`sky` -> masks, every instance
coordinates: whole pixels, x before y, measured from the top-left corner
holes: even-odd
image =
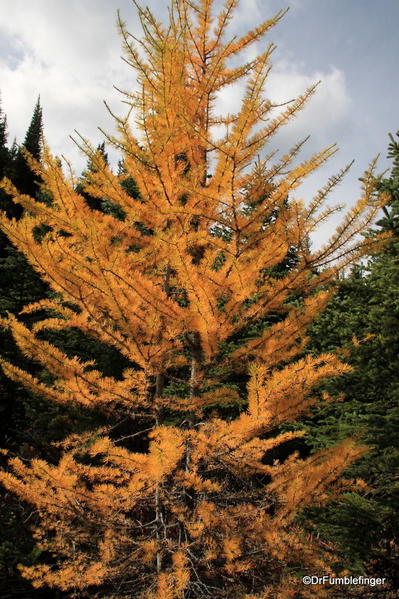
[[[259,52],[271,41],[278,47],[273,54],[273,68],[266,84],[266,95],[274,102],[284,102],[297,96],[313,83],[322,80],[316,94],[302,111],[272,139],[267,149],[284,153],[298,141],[311,135],[300,157],[304,159],[335,142],[341,150],[297,190],[296,196],[308,200],[334,174],[355,158],[355,163],[344,180],[331,196],[331,203],[352,206],[360,194],[359,178],[376,155],[380,153],[379,172],[390,165],[386,158],[389,131],[395,133],[399,128],[399,111],[395,110],[399,95],[398,60],[399,54],[399,0],[268,0],[242,0],[230,29],[231,35],[240,35],[289,6],[288,13],[250,53]],[[80,173],[87,161],[70,138],[75,129],[95,145],[104,140],[98,126],[113,134],[115,125],[103,102],[105,99],[116,114],[124,115],[125,111],[121,96],[112,86],[132,91],[135,85],[135,74],[121,59],[121,45],[116,26],[116,13],[119,8],[131,34],[140,36],[140,28],[134,4],[129,0],[12,0],[0,0],[0,87],[3,110],[7,115],[10,144],[14,138],[22,144],[39,93],[43,110],[45,136],[54,154],[66,156]],[[238,109],[242,92],[242,85],[224,90],[218,100],[218,109],[230,112]],[[148,0],[144,3],[162,20],[166,17],[168,0]],[[114,164],[118,157],[111,151],[111,158]],[[326,228],[318,236],[329,233]],[[216,0],[216,8],[222,1]]]

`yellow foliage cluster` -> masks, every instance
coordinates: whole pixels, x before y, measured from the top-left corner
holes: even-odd
[[[281,433],[279,427],[300,417],[319,400],[311,393],[323,379],[345,373],[349,368],[331,354],[302,358],[307,328],[330,298],[326,288],[338,269],[376,244],[376,239],[359,240],[358,233],[371,223],[382,202],[374,196],[374,163],[365,177],[361,198],[323,248],[311,252],[308,235],[334,211],[324,205],[327,193],[339,183],[347,168],[337,175],[308,204],[294,196],[294,189],[336,151],[332,145],[299,165],[294,164],[302,142],[274,163],[272,153],[262,159],[259,154],[277,130],[294,116],[314,93],[314,86],[280,112],[264,95],[273,45],[240,66],[230,67],[230,60],[259,40],[282,18],[282,11],[241,38],[228,40],[225,34],[239,0],[227,0],[219,15],[213,15],[213,0],[172,0],[169,25],[160,24],[148,9],[137,8],[145,38],[135,41],[119,18],[126,60],[138,72],[139,92],[125,92],[130,118],[116,118],[118,134],[107,138],[123,153],[125,172],[117,175],[84,139],[81,144],[95,167],[88,175],[85,191],[95,198],[105,198],[125,211],[123,220],[90,208],[76,189],[76,179],[45,146],[42,163],[31,161],[51,202],[45,203],[21,194],[6,180],[2,185],[25,210],[21,220],[0,219],[1,228],[52,288],[54,298],[26,306],[24,313],[46,310],[49,316],[30,329],[12,315],[0,323],[11,331],[21,352],[47,369],[53,382],[48,385],[4,360],[0,363],[6,375],[52,402],[126,414],[134,431],[142,427],[140,451],[104,433],[66,439],[57,466],[35,458],[29,465],[17,458],[10,461],[12,472],[0,473],[4,486],[37,507],[41,523],[34,533],[39,547],[53,555],[53,563],[21,568],[34,586],[46,585],[72,591],[78,597],[169,599],[209,596],[245,599],[284,599],[311,596],[294,575],[298,567],[328,572],[332,556],[315,541],[307,541],[294,519],[301,508],[323,502],[349,487],[349,481],[337,482],[342,472],[363,450],[350,441],[303,460],[295,452],[285,460],[269,462],[267,453],[303,435],[302,431]],[[118,350],[132,365],[119,379],[105,376],[92,363],[72,358],[40,336],[41,331],[72,328]],[[227,85],[245,79],[246,92],[239,113],[219,117],[213,112],[217,93]],[[165,383],[177,371],[185,373],[186,396],[164,393]],[[222,374],[231,371],[248,375],[247,396],[243,399]],[[244,408],[238,416],[225,419],[211,409],[223,402]],[[270,323],[232,347],[231,339],[271,316]],[[141,198],[133,198],[121,185],[128,176],[135,180]],[[296,257],[289,268],[278,270],[291,251]],[[312,596],[325,597],[329,589],[313,586]],[[213,133],[215,124],[225,131],[219,139]],[[44,224],[48,227],[39,240],[36,232]],[[145,235],[137,222],[152,233]]]

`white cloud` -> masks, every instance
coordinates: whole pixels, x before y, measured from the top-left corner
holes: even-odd
[[[343,71],[333,66],[325,72],[306,73],[304,64],[294,64],[281,61],[276,64],[271,73],[267,90],[267,94],[273,102],[283,102],[297,97],[314,84],[320,81],[316,91],[302,111],[298,113],[297,117],[289,126],[292,135],[302,132],[313,135],[319,138],[324,138],[330,134],[335,137],[338,128],[342,126],[349,113],[351,102]]]
[[[0,34],[11,47],[1,55],[3,101],[11,132],[20,140],[26,130],[37,95],[41,93],[47,136],[55,151],[60,150],[69,134],[76,128],[89,137],[99,138],[96,129],[97,125],[113,127],[101,100],[107,99],[116,111],[123,110],[119,95],[112,88],[112,84],[132,90],[135,75],[119,58],[121,53],[120,40],[115,28],[116,3],[93,0],[74,0],[55,2],[48,0],[37,0],[33,3],[27,3],[23,0],[15,0],[8,5],[8,16],[0,28]],[[304,65],[287,63],[280,60],[272,72],[267,90],[271,100],[283,101],[300,93],[320,77],[323,81],[316,96],[291,127],[296,130],[309,123],[313,130],[325,128],[327,120],[332,130],[350,105],[342,71],[332,67],[328,73],[305,74]],[[236,25],[243,29],[258,22],[265,12],[265,1],[247,0],[239,5]],[[238,109],[237,100],[242,94],[242,85],[222,92],[219,105],[229,112]],[[137,19],[130,5],[121,11],[136,35],[139,29]],[[253,57],[259,48],[253,46],[245,58]],[[157,3],[150,1],[150,7],[157,7]],[[328,104],[328,120],[324,117]]]
[[[268,17],[264,16],[266,11],[264,6],[261,8],[261,3],[257,0],[247,0],[244,2],[241,1],[236,11],[232,20],[232,28],[241,28],[242,25],[249,25],[252,29],[254,26],[254,24],[258,24],[267,18],[269,18],[272,16],[270,13]],[[271,12],[267,10],[268,13]]]
[[[117,112],[126,110],[120,102],[120,95],[112,87],[113,83],[130,90],[134,85],[134,74],[120,58],[121,46],[115,25],[116,11],[114,3],[99,8],[99,3],[92,0],[83,3],[76,0],[55,3],[48,0],[36,0],[34,4],[15,0],[8,6],[8,19],[1,25],[0,35],[19,50],[18,57],[11,60],[9,52],[3,51],[1,58],[3,107],[7,115],[11,135],[21,141],[29,123],[36,98],[40,92],[44,112],[45,134],[53,151],[57,153],[66,153],[80,168],[85,161],[68,137],[76,129],[95,142],[102,138],[96,127],[101,126],[108,130],[113,129],[113,123],[101,100],[106,99]],[[137,23],[133,19],[133,28]]]
[[[314,95],[308,100],[308,104],[283,126],[278,131],[270,141],[273,148],[277,147],[284,153],[301,139],[310,135],[311,139],[308,144],[308,155],[336,142],[347,129],[350,118],[351,100],[343,72],[332,65],[329,70],[323,72],[307,73],[304,63],[290,63],[280,60],[273,69],[266,82],[265,95],[276,105],[296,98],[321,79]],[[245,82],[239,82],[222,90],[218,95],[216,105],[216,114],[236,113],[240,108],[245,89]],[[270,119],[274,118],[288,107],[282,107],[271,110]],[[218,133],[223,131],[219,128]]]

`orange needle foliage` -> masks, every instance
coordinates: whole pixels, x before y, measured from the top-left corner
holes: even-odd
[[[305,413],[317,400],[310,392],[322,380],[349,370],[333,355],[302,358],[306,328],[325,305],[330,294],[319,289],[334,278],[337,270],[370,247],[357,236],[373,219],[379,207],[374,195],[373,168],[364,179],[363,195],[325,246],[311,253],[308,236],[333,210],[324,207],[325,196],[341,179],[345,170],[335,177],[307,205],[292,195],[297,186],[336,151],[331,146],[301,164],[294,164],[301,142],[276,162],[258,156],[275,132],[299,111],[314,91],[313,87],[279,112],[263,95],[273,46],[241,66],[229,67],[229,60],[262,38],[281,17],[282,11],[240,39],[226,40],[225,33],[238,1],[228,0],[219,16],[212,15],[213,0],[173,0],[167,26],[157,22],[149,10],[137,7],[145,36],[135,41],[119,19],[127,62],[138,72],[139,92],[125,94],[135,120],[117,118],[118,136],[108,139],[123,152],[126,174],[116,175],[84,139],[82,145],[95,166],[85,190],[96,198],[106,198],[124,209],[124,220],[90,209],[76,190],[76,181],[45,148],[43,164],[31,162],[52,202],[46,204],[20,194],[7,180],[2,184],[26,210],[19,222],[2,216],[1,227],[53,289],[55,298],[26,307],[25,312],[46,309],[51,316],[29,329],[13,316],[5,320],[23,354],[43,364],[55,381],[49,386],[3,360],[4,373],[51,401],[123,413],[132,419],[132,429],[151,427],[146,446],[138,452],[104,434],[67,438],[58,465],[34,458],[28,465],[17,459],[10,460],[13,472],[1,473],[2,484],[36,507],[42,523],[35,531],[38,547],[49,553],[47,563],[21,569],[34,586],[46,585],[70,591],[76,597],[169,599],[202,597],[254,599],[327,596],[328,587],[303,588],[295,571],[329,572],[332,559],[329,551],[306,537],[295,517],[304,506],[318,504],[348,487],[348,482],[338,480],[345,468],[364,450],[350,441],[303,460],[296,453],[282,462],[264,459],[268,452],[303,433],[279,431],[279,427]],[[119,380],[104,376],[90,364],[68,356],[40,336],[39,331],[74,328],[115,348],[134,364]],[[223,372],[223,367],[249,374],[247,407],[237,418],[225,421],[206,408],[238,395],[208,372]],[[229,84],[245,80],[245,93],[239,113],[218,118],[213,109],[218,92]],[[280,318],[229,354],[221,353],[221,344],[272,313]],[[173,397],[164,392],[170,373],[178,368],[187,373],[187,397]],[[141,198],[133,199],[120,184],[126,175],[135,179]],[[277,276],[276,269],[294,248],[297,263]],[[174,426],[166,423],[165,414],[183,414]],[[39,241],[35,231],[45,222],[48,230]],[[224,135],[216,138],[214,125],[224,126]]]

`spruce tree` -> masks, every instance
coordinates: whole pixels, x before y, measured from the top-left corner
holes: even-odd
[[[0,181],[8,172],[10,156],[9,151],[7,145],[7,120],[6,116],[3,112],[2,107],[0,101]]]
[[[366,497],[352,492],[336,503],[315,514],[316,528],[324,537],[337,543],[341,556],[341,566],[348,568],[353,572],[367,572],[377,576],[385,576],[389,582],[386,590],[398,588],[399,582],[397,567],[399,552],[399,496],[397,482],[399,463],[399,393],[398,380],[399,362],[398,357],[399,333],[399,240],[398,217],[399,183],[399,144],[391,134],[388,155],[394,161],[389,175],[377,183],[378,190],[389,195],[389,200],[383,208],[383,217],[376,223],[380,226],[369,231],[368,236],[373,238],[381,229],[391,235],[381,251],[353,269],[350,274],[339,282],[337,295],[312,327],[310,348],[316,353],[323,351],[339,351],[352,367],[352,371],[326,385],[323,389],[335,396],[341,395],[344,401],[321,407],[314,419],[306,423],[314,448],[320,450],[349,435],[355,435],[370,447],[370,451],[358,462],[351,467],[348,475],[362,478],[370,486]]]
[[[7,118],[3,110],[0,101],[0,182],[4,176],[12,177],[12,169],[13,159],[15,156],[14,150],[11,152],[7,145],[8,136],[7,127]],[[11,208],[13,204],[10,198],[3,189],[0,189],[0,209],[6,211],[10,216],[12,212]],[[0,235],[0,255],[2,255],[6,239],[2,233]]]
[[[39,96],[33,112],[31,122],[26,133],[24,141],[17,154],[14,165],[14,175],[13,180],[20,192],[31,196],[36,198],[40,189],[37,174],[34,173],[27,162],[27,156],[26,151],[35,161],[40,161],[42,149],[42,141],[43,125],[42,108],[40,104],[40,96]],[[15,216],[21,216],[21,210],[19,206]]]
[[[393,135],[389,134],[390,142],[388,146],[388,151],[387,158],[392,160],[392,167],[389,176],[385,178],[378,183],[378,189],[382,192],[388,193],[390,198],[389,203],[383,207],[384,217],[376,223],[385,231],[389,231],[394,235],[394,240],[399,238],[399,141],[395,139]],[[388,245],[388,248],[396,248],[395,243]],[[399,140],[399,131],[396,134]]]
[[[99,198],[91,196],[88,192],[85,191],[85,185],[89,183],[89,173],[96,173],[96,168],[95,159],[89,157],[87,161],[86,169],[82,173],[79,179],[79,181],[76,187],[76,191],[84,197],[87,204],[90,208],[98,210],[102,210],[103,206],[104,198]],[[105,147],[105,143],[104,142],[97,144],[97,152],[102,158],[107,165],[109,165],[108,156]]]

